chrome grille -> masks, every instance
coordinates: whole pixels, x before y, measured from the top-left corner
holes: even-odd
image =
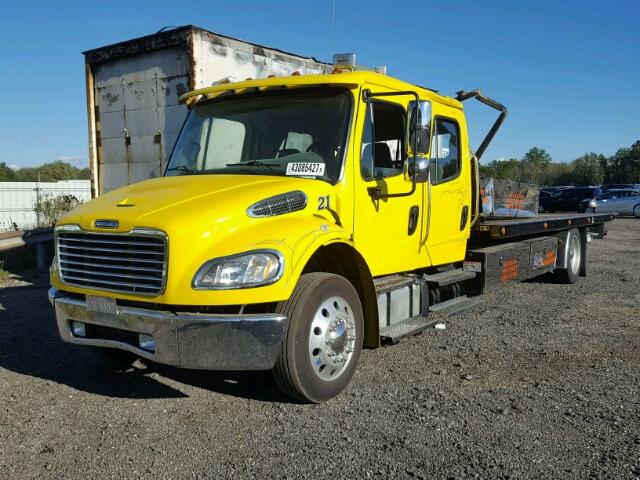
[[[301,210],[305,208],[307,204],[307,196],[301,191],[294,191],[268,198],[260,201],[250,206],[247,212],[250,217],[263,217],[276,216]]]
[[[167,264],[167,245],[166,236],[160,232],[149,231],[142,234],[135,230],[127,234],[110,234],[79,232],[57,232],[57,255],[61,280],[66,284],[102,290],[145,295],[157,295],[163,291],[166,278]]]

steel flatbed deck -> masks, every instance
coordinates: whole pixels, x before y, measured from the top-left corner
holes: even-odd
[[[614,214],[581,213],[567,213],[563,214],[540,214],[536,216],[515,218],[505,217],[480,217],[472,227],[471,232],[472,240],[483,241],[491,241],[540,235],[549,232],[555,232],[571,228],[590,227],[601,225],[616,218]]]

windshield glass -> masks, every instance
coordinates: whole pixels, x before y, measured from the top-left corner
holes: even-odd
[[[171,156],[165,175],[204,174],[233,174],[286,175],[320,179],[333,183],[337,181],[340,175],[345,151],[351,100],[349,91],[339,88],[306,88],[302,89],[285,89],[244,94],[232,94],[206,102],[193,108],[188,117]]]

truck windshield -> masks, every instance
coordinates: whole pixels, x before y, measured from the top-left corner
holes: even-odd
[[[321,179],[334,184],[339,178],[343,162],[350,114],[351,98],[348,90],[340,88],[298,88],[223,96],[196,106],[189,114],[169,161],[165,175],[214,174],[286,175]]]

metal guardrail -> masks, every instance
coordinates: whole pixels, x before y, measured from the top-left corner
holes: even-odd
[[[3,251],[28,245],[35,245],[36,249],[36,267],[41,270],[46,268],[45,259],[46,254],[45,249],[45,244],[53,241],[53,228],[42,228],[26,231],[21,230],[4,232],[0,232],[0,251]]]

